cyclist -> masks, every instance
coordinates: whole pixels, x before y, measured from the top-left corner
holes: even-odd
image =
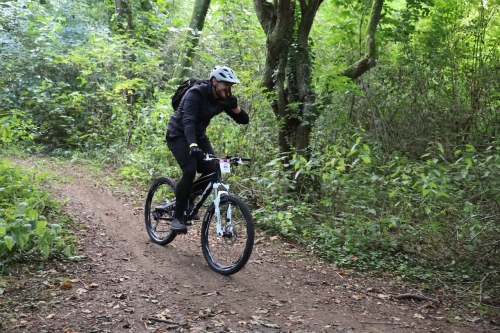
[[[176,187],[176,204],[171,229],[180,232],[186,232],[187,228],[184,219],[184,212],[189,210],[189,198],[192,184],[197,171],[203,176],[215,172],[215,164],[200,161],[205,153],[214,154],[210,141],[206,134],[206,130],[212,118],[223,111],[239,124],[248,124],[249,120],[248,114],[238,105],[237,98],[231,94],[231,86],[240,82],[232,69],[225,66],[215,66],[209,75],[211,80],[195,85],[185,93],[178,107],[174,112],[169,121],[166,136],[167,145],[174,156],[182,171],[182,176]],[[192,219],[199,219],[198,216]]]

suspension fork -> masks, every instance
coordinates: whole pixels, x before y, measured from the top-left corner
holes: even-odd
[[[215,182],[213,185],[215,199],[214,197],[214,203],[216,218],[216,223],[217,233],[221,236],[225,235],[224,234],[224,230],[222,230],[221,216],[220,211],[219,205],[220,203],[220,199],[222,195],[228,195],[229,193],[229,186],[219,182]],[[228,221],[230,225],[231,223],[231,208],[229,205],[226,218]],[[220,191],[219,190],[220,185],[221,186],[225,189]]]

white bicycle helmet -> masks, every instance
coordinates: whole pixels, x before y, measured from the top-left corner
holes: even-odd
[[[215,66],[210,75],[210,78],[214,77],[219,81],[223,81],[233,83],[240,83],[240,82],[233,70],[231,68],[224,66]]]

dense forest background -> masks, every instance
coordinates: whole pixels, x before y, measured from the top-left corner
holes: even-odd
[[[218,154],[240,154],[252,157],[252,167],[232,176],[235,190],[252,206],[254,217],[261,228],[305,243],[310,249],[342,267],[387,272],[399,278],[422,280],[426,286],[456,288],[470,293],[476,301],[486,304],[499,296],[500,206],[500,139],[500,32],[499,1],[409,0],[382,1],[258,0],[199,0],[195,1],[153,0],[21,0],[0,2],[0,146],[3,153],[43,153],[70,159],[79,159],[117,168],[120,176],[146,186],[158,175],[179,176],[179,170],[164,141],[167,120],[173,112],[169,100],[180,78],[207,77],[214,64],[232,66],[242,83],[233,90],[252,121],[244,128],[221,116],[213,120],[208,133]],[[22,243],[8,224],[17,218],[7,214],[7,204],[2,204],[0,212],[0,253],[7,254]],[[7,198],[9,183],[0,173],[0,198]],[[0,170],[14,174],[6,161]]]

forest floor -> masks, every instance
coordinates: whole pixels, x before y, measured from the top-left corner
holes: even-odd
[[[457,301],[457,297],[443,292],[427,293],[422,299],[399,297],[404,294],[425,295],[418,286],[395,281],[390,276],[366,277],[325,263],[304,249],[282,239],[257,232],[253,254],[245,268],[232,276],[223,276],[212,271],[204,260],[198,235],[200,224],[194,224],[187,235],[179,236],[168,246],[154,245],[149,239],[143,223],[143,202],[146,195],[143,191],[120,193],[106,183],[105,172],[97,174],[71,163],[58,164],[46,161],[37,163],[36,170],[57,174],[61,180],[50,182],[49,188],[64,204],[64,210],[76,221],[74,231],[81,241],[77,249],[84,258],[79,262],[51,260],[43,268],[33,265],[18,268],[2,278],[0,286],[4,290],[0,298],[0,331],[13,332],[255,332],[500,332],[499,320],[484,317]],[[15,163],[34,166],[36,162],[16,159]]]

